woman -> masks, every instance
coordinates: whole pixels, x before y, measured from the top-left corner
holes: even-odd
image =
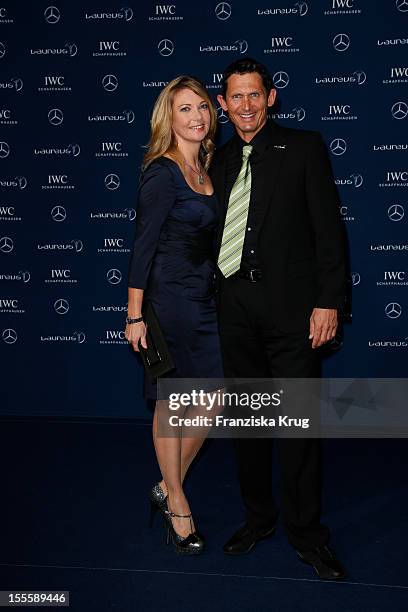
[[[134,249],[129,271],[128,318],[137,320],[126,325],[125,335],[137,352],[139,340],[146,349],[146,328],[141,316],[143,300],[149,300],[153,305],[175,364],[174,375],[183,378],[221,378],[223,374],[213,291],[215,264],[213,249],[215,232],[218,222],[217,201],[207,172],[214,149],[213,139],[216,127],[216,112],[203,85],[195,78],[182,76],[173,80],[163,89],[154,106],[151,123],[151,138],[143,163],[143,173],[139,194]],[[183,480],[190,465],[203,442],[203,438],[161,437],[157,436],[158,414],[162,402],[157,400],[153,422],[153,437],[157,458],[163,479],[151,490],[150,499],[165,514],[168,532],[177,551],[194,554],[202,552],[204,544],[203,538],[196,532],[188,503],[183,490]],[[146,397],[156,398],[154,386],[146,384]]]

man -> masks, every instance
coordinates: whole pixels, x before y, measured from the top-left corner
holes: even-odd
[[[222,207],[223,221],[219,237],[219,320],[225,377],[251,377],[306,378],[319,376],[317,349],[336,335],[337,313],[344,300],[345,282],[344,243],[338,207],[338,198],[326,149],[319,133],[283,128],[268,118],[268,108],[274,105],[276,94],[271,77],[263,65],[251,58],[243,58],[231,64],[223,74],[223,94],[218,96],[219,103],[234,125],[237,133],[217,152],[212,169],[212,179]],[[286,534],[301,560],[313,566],[319,577],[325,579],[339,579],[345,577],[345,571],[328,545],[330,532],[320,521],[320,440],[303,438],[279,439],[283,517]],[[274,534],[278,512],[272,493],[272,439],[258,438],[234,440],[241,492],[246,512],[246,522],[225,544],[224,551],[230,555],[250,552],[257,542]]]

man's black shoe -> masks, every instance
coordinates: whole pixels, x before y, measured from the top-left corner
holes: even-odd
[[[223,550],[227,554],[236,555],[249,553],[258,541],[266,539],[274,535],[276,528],[276,524],[269,528],[260,531],[254,530],[246,523],[224,544]]]
[[[301,561],[312,566],[320,578],[326,580],[338,580],[342,579],[346,576],[346,572],[332,550],[330,550],[328,546],[324,546],[305,551],[300,551],[296,549],[296,551]]]

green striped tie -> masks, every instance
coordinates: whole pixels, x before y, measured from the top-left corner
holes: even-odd
[[[239,270],[242,256],[251,191],[251,168],[248,160],[252,150],[252,145],[245,145],[242,154],[243,155],[242,164],[239,174],[232,188],[229,200],[218,260],[218,267],[226,278],[230,276]]]

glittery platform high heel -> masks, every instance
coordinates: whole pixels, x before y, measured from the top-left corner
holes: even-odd
[[[195,531],[190,533],[187,537],[182,537],[176,532],[172,523],[172,517],[182,518],[186,518],[190,520],[190,527],[192,531],[193,529],[192,517],[191,513],[187,515],[179,515],[166,509],[165,514],[167,520],[165,524],[166,532],[166,544],[168,545],[171,540],[176,552],[180,554],[202,554],[204,547],[204,538]]]
[[[152,488],[149,493],[150,507],[150,515],[149,526],[152,527],[155,516],[158,510],[163,514],[168,510],[167,503],[167,497],[164,493],[159,483],[156,483]]]

